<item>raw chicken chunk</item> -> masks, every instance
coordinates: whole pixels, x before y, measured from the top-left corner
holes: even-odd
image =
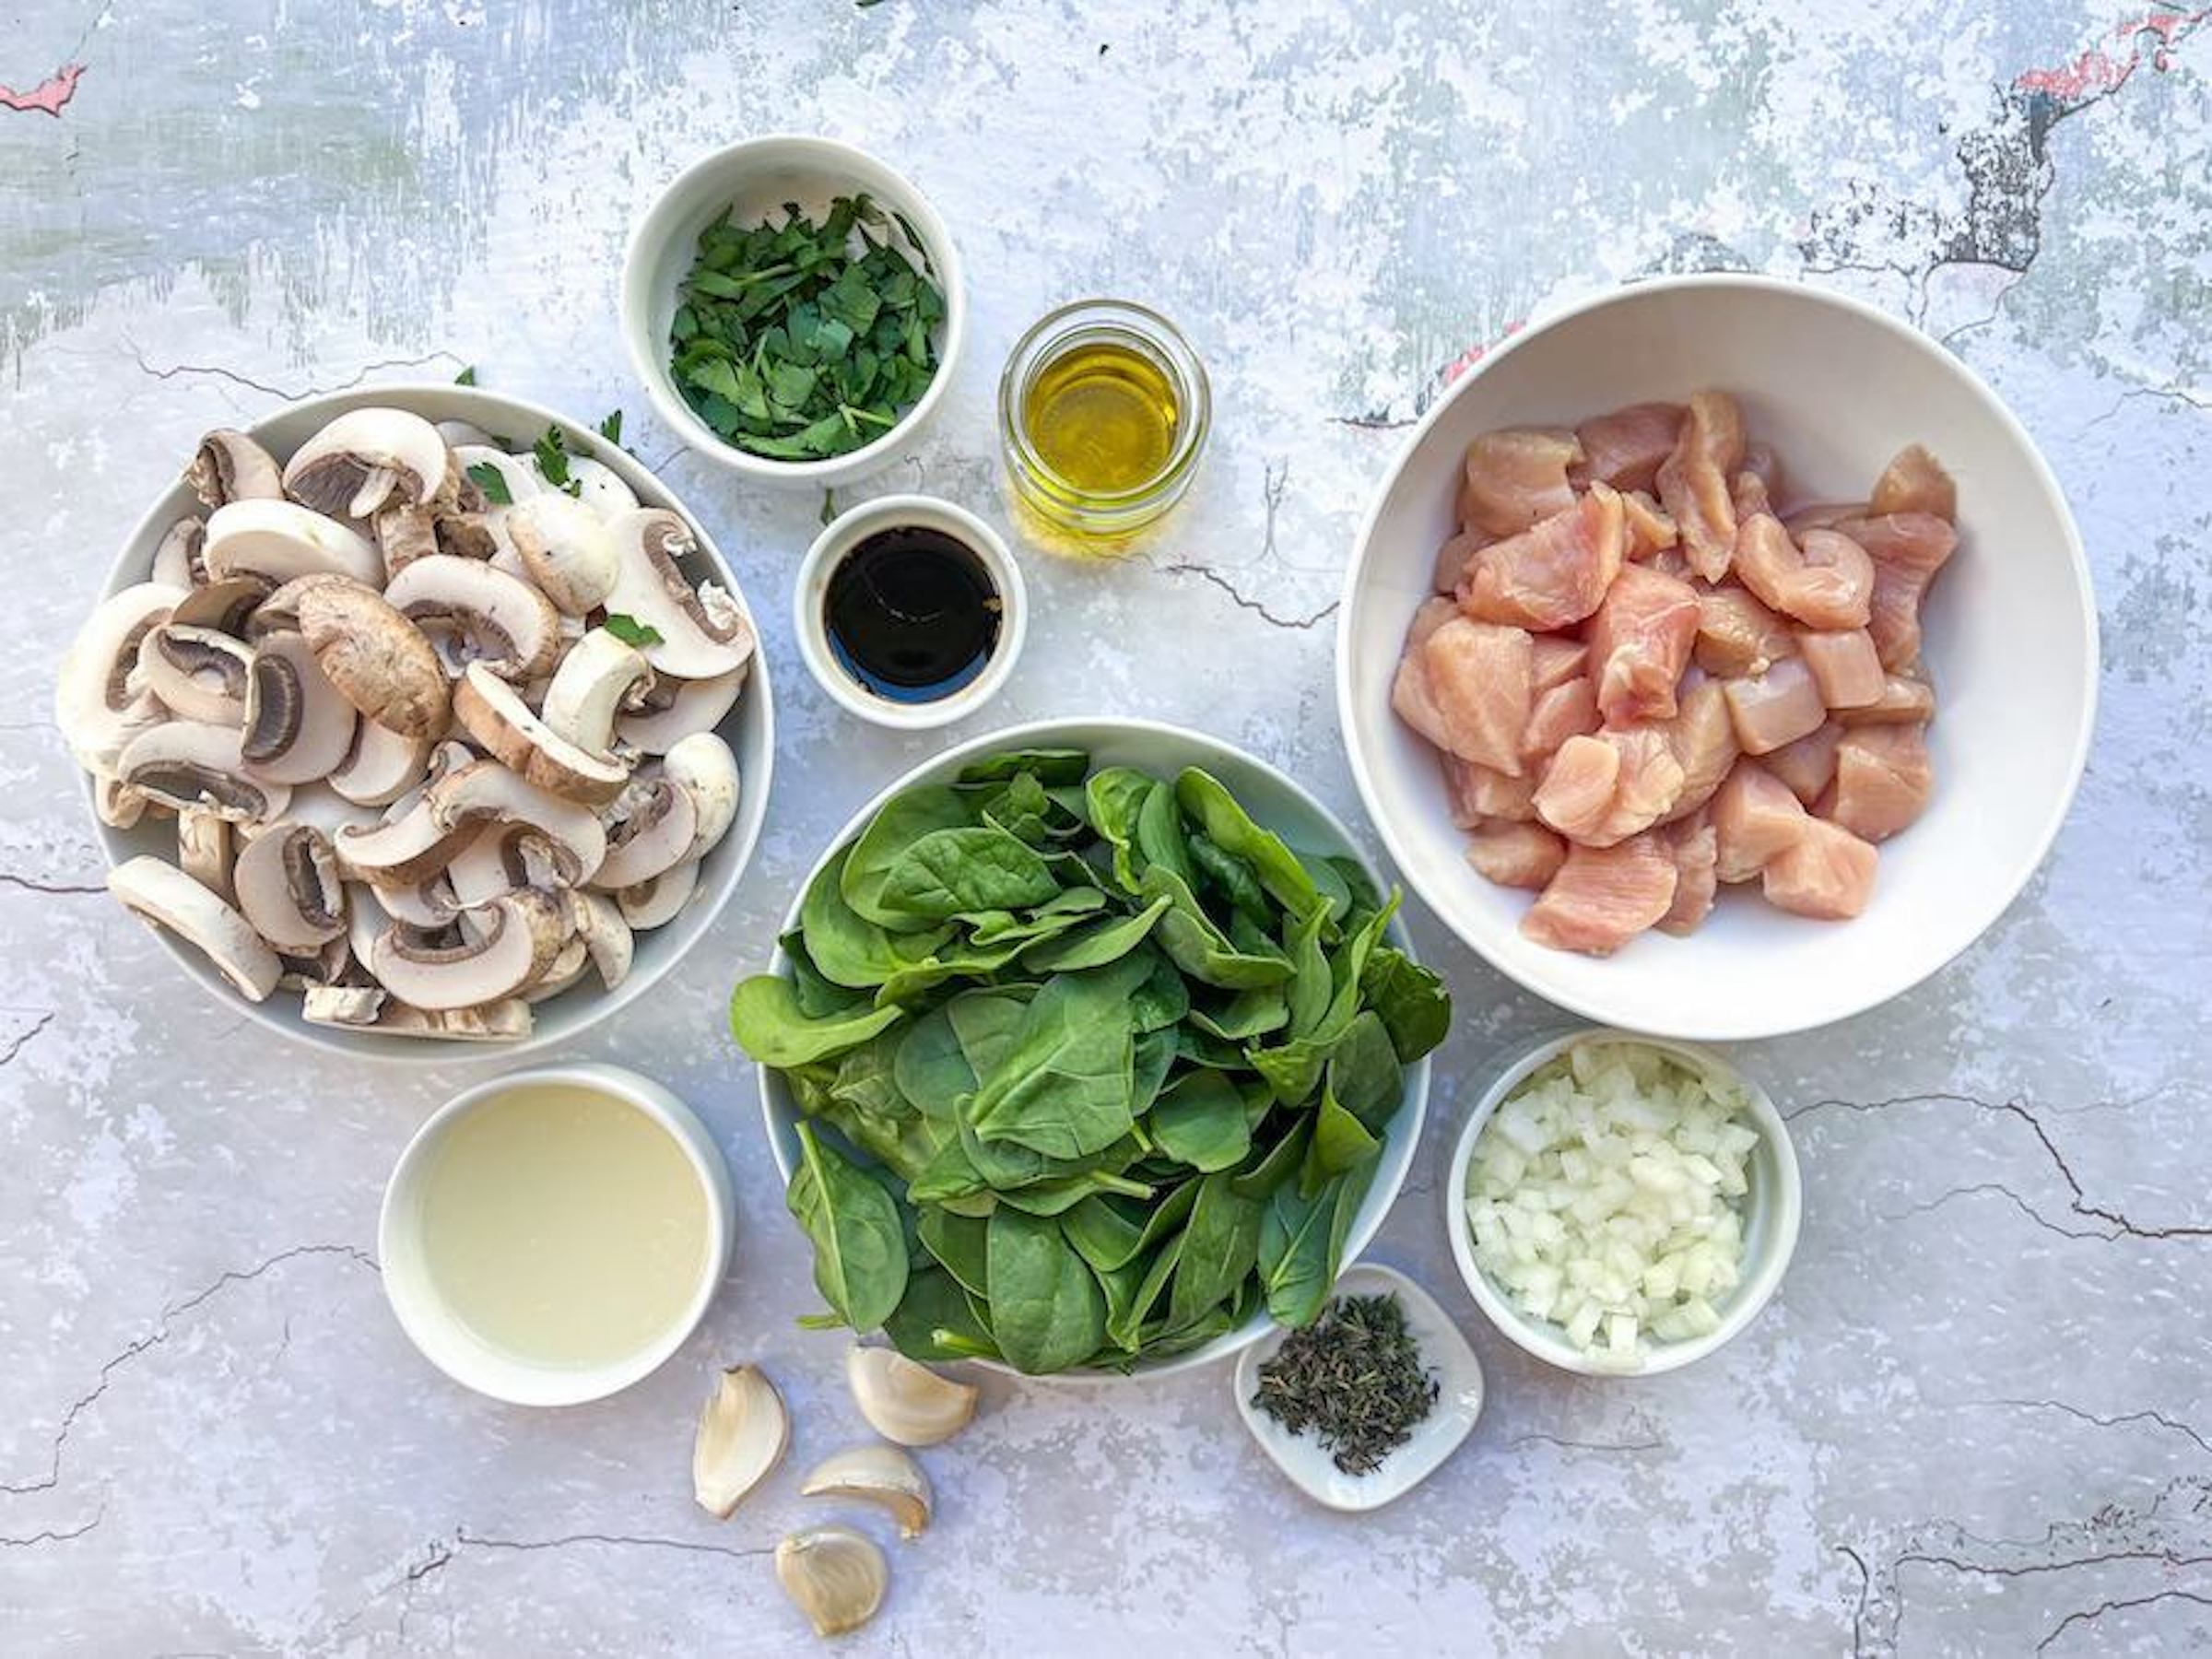
[[[1825,817],[1869,842],[1878,842],[1912,825],[1924,809],[1932,791],[1933,775],[1924,727],[1915,724],[1858,727],[1843,736],[1838,749],[1832,796],[1824,804]]]
[[[1743,522],[1757,515],[1772,515],[1773,505],[1765,478],[1756,471],[1747,468],[1737,472],[1731,483],[1731,502],[1738,523],[1739,547]]]
[[[1612,845],[1657,823],[1679,797],[1685,777],[1662,727],[1646,726],[1570,737],[1547,764],[1534,798],[1537,818],[1574,841],[1594,846]]]
[[[1795,653],[1794,638],[1789,623],[1743,588],[1731,582],[1699,594],[1700,621],[1694,653],[1697,666],[1716,677],[1734,677],[1764,673],[1773,663]]]
[[[1577,504],[1524,532],[1481,548],[1473,558],[1458,594],[1461,608],[1477,620],[1547,630],[1557,629],[1583,620],[1595,611],[1621,567],[1624,537],[1621,500],[1609,487],[1594,484]]]
[[[1801,836],[1770,858],[1761,871],[1763,897],[1777,907],[1800,915],[1834,920],[1854,917],[1863,912],[1872,893],[1879,855],[1873,845],[1841,826],[1816,818],[1806,819]]]
[[[1551,756],[1571,737],[1597,732],[1602,723],[1594,685],[1587,677],[1578,677],[1536,695],[1522,741],[1524,761],[1535,768]]]
[[[1655,836],[1646,832],[1608,849],[1570,845],[1562,866],[1522,921],[1521,932],[1531,940],[1547,947],[1607,956],[1640,933],[1649,929],[1668,912],[1678,877],[1675,862]]]
[[[1446,733],[1442,746],[1459,757],[1512,776],[1522,771],[1520,745],[1531,711],[1532,641],[1522,629],[1473,621],[1462,617],[1445,623],[1420,644],[1430,698]]]
[[[1463,530],[1446,540],[1439,550],[1433,571],[1432,584],[1436,593],[1447,595],[1454,594],[1465,577],[1467,565],[1477,551],[1493,539],[1478,531]]]
[[[1888,463],[1874,486],[1867,511],[1872,515],[1924,512],[1955,524],[1957,518],[1957,491],[1954,480],[1929,452],[1917,442],[1905,447]]]
[[[1461,759],[1446,752],[1441,757],[1452,820],[1456,827],[1469,830],[1486,820],[1531,821],[1535,817],[1533,799],[1536,778],[1529,774],[1514,777]]]
[[[1688,662],[1700,620],[1699,595],[1689,585],[1642,566],[1626,563],[1617,576],[1587,628],[1589,656],[1599,710],[1608,723],[1626,724],[1642,720],[1672,718],[1677,710],[1676,686]]]
[[[1884,666],[1892,669],[1913,661],[1919,655],[1921,641],[1920,607],[1926,590],[1957,547],[1957,532],[1943,519],[1924,512],[1906,512],[1842,521],[1834,529],[1858,544],[1874,561],[1875,576],[1868,626]]]
[[[1474,828],[1465,854],[1468,864],[1494,884],[1535,890],[1543,888],[1556,876],[1568,855],[1568,843],[1557,834],[1536,823],[1494,821]]]
[[[1749,755],[1762,755],[1817,729],[1828,718],[1828,708],[1805,662],[1792,656],[1775,664],[1762,675],[1724,680],[1724,688],[1739,744]]]
[[[1795,795],[1755,760],[1739,759],[1713,798],[1710,818],[1716,833],[1716,876],[1721,882],[1744,882],[1758,875],[1772,858],[1797,841],[1812,820]]]
[[[1585,676],[1588,649],[1582,641],[1560,635],[1542,634],[1534,637],[1532,650],[1532,688],[1539,694]]]
[[[1846,728],[1832,719],[1815,731],[1761,757],[1761,764],[1794,793],[1808,807],[1828,789],[1835,777],[1837,752]]]
[[[1647,492],[1638,490],[1622,494],[1626,536],[1625,558],[1631,561],[1646,561],[1678,546],[1678,532],[1674,521]]]
[[[1797,636],[1798,649],[1829,710],[1840,710],[1865,707],[1878,701],[1885,688],[1886,677],[1870,634],[1864,628],[1839,631],[1800,631]]]
[[[1574,429],[1584,453],[1574,481],[1579,485],[1594,479],[1622,491],[1653,489],[1659,466],[1675,449],[1685,412],[1680,405],[1656,402],[1629,406],[1583,423]]]
[[[1670,749],[1685,775],[1681,790],[1667,817],[1678,819],[1707,804],[1741,753],[1722,682],[1703,678],[1680,692],[1678,713],[1665,724]]]
[[[1707,582],[1718,582],[1726,572],[1734,554],[1737,524],[1729,486],[1745,460],[1746,441],[1740,412],[1734,399],[1723,393],[1700,392],[1692,395],[1676,446],[1656,472],[1656,488],[1661,502],[1676,522],[1691,568]]]
[[[1408,629],[1407,640],[1408,650],[1420,645],[1446,623],[1461,615],[1454,602],[1444,597],[1433,597],[1423,602],[1417,609]]]
[[[1681,937],[1700,926],[1712,909],[1717,890],[1717,832],[1702,813],[1671,824],[1662,832],[1663,843],[1676,865],[1677,880],[1668,910],[1656,924],[1660,930]]]
[[[1870,704],[1840,712],[1838,718],[1845,725],[1853,726],[1889,724],[1925,724],[1935,716],[1935,690],[1918,665],[1909,665],[1886,676],[1881,696]]]
[[[1865,516],[1870,510],[1865,502],[1821,502],[1806,504],[1782,515],[1783,524],[1794,536],[1801,537],[1809,530],[1831,528],[1843,521]]]
[[[1733,573],[1763,604],[1816,629],[1841,629],[1865,626],[1877,578],[1873,560],[1862,548],[1831,530],[1807,531],[1802,549],[1781,521],[1767,512],[1747,517],[1738,532]]]
[[[1510,536],[1572,508],[1576,499],[1568,480],[1568,468],[1583,458],[1583,449],[1573,433],[1556,429],[1508,429],[1480,434],[1468,448],[1459,501],[1462,528],[1478,530],[1493,537]]]

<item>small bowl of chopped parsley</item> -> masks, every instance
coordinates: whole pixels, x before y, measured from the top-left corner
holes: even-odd
[[[754,480],[826,489],[855,482],[900,457],[919,435],[940,401],[965,339],[965,306],[958,256],[941,218],[912,183],[865,153],[825,138],[782,135],[746,140],[694,162],[653,202],[632,232],[625,270],[621,317],[627,347],[658,415],[694,449]]]

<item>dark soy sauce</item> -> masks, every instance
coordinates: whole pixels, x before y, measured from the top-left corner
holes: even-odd
[[[895,702],[918,703],[943,699],[971,683],[982,672],[997,642],[1004,603],[980,558],[963,542],[935,528],[916,525],[888,528],[860,542],[839,563],[829,581],[824,613],[829,641],[839,663],[871,692]]]

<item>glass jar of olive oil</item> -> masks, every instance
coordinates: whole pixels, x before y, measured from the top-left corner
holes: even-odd
[[[1101,548],[1132,535],[1171,509],[1188,488],[1210,427],[1210,392],[1205,369],[1180,333],[1162,317],[1144,307],[1119,300],[1088,300],[1044,316],[1018,343],[1000,382],[998,416],[1015,500],[1077,544]]]

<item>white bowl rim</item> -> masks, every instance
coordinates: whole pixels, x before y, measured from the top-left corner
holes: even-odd
[[[1035,747],[1071,727],[1111,727],[1121,733],[1227,751],[1265,773],[1313,813],[1373,880],[1376,867],[1335,813],[1280,768],[1232,743],[1166,722],[1143,717],[1105,714],[1041,718],[979,735],[918,762],[865,803],[830,840],[797,887],[765,972],[787,978],[791,963],[781,939],[797,928],[806,893],[829,860],[854,838],[883,805],[925,772],[957,765],[987,749]],[[1233,1356],[1277,1326],[1264,1308],[1244,1324],[1194,1350],[1127,1371],[1077,1370],[1030,1377],[998,1360],[978,1359],[971,1362],[1030,1383],[1065,1385],[1125,1383],[1191,1371]],[[1404,1095],[1385,1135],[1410,1147],[1394,1190],[1364,1226],[1356,1218],[1339,1265],[1339,1274],[1358,1263],[1394,1207],[1419,1152],[1431,1080],[1433,1052],[1404,1068]],[[771,1066],[754,1063],[762,1124],[781,1180],[787,1187],[792,1171],[780,1132]],[[1419,961],[1401,908],[1384,932],[1393,946]]]
[[[1828,1026],[1880,1006],[1939,973],[1982,937],[2010,907],[2048,855],[2078,791],[2094,734],[2099,701],[2100,622],[2085,546],[2056,476],[2026,428],[1971,367],[1915,328],[1865,300],[1805,282],[1749,273],[1702,273],[1637,280],[1583,297],[1537,319],[1491,347],[1444,391],[1406,435],[1371,493],[1356,538],[1340,597],[1336,639],[1336,690],[1340,728],[1359,794],[1394,863],[1441,922],[1496,971],[1559,1008],[1604,1024],[1614,1016],[1599,1000],[1565,989],[1542,963],[1528,965],[1495,955],[1477,930],[1465,924],[1413,875],[1421,865],[1380,804],[1380,793],[1362,746],[1354,739],[1359,705],[1351,673],[1354,608],[1374,535],[1394,484],[1430,431],[1484,372],[1540,338],[1605,307],[1668,292],[1734,289],[1783,295],[1839,310],[1912,345],[1947,366],[2018,448],[2054,512],[2073,572],[2085,639],[2081,717],[2067,761],[2065,783],[2036,833],[2033,854],[2010,895],[1967,916],[1955,944],[1940,957],[1865,982],[1861,991],[1830,1009],[1802,1018],[1732,1019],[1723,1007],[1671,1034],[1709,1042],[1760,1040]]]
[[[1554,1030],[1506,1065],[1468,1114],[1457,1136],[1443,1193],[1444,1218],[1454,1261],[1473,1299],[1496,1329],[1532,1356],[1570,1372],[1611,1380],[1630,1380],[1664,1374],[1705,1358],[1747,1328],[1779,1288],[1794,1252],[1802,1225],[1803,1181],[1786,1121],[1764,1088],[1720,1052],[1698,1043],[1603,1026]],[[1516,1307],[1491,1283],[1474,1257],[1465,1196],[1468,1170],[1478,1134],[1508,1095],[1538,1068],[1565,1053],[1589,1042],[1622,1042],[1657,1049],[1700,1069],[1724,1076],[1746,1089],[1756,1127],[1771,1148],[1780,1179],[1766,1200],[1774,1206],[1775,1242],[1740,1283],[1716,1329],[1704,1336],[1647,1346],[1647,1358],[1633,1369],[1611,1365],[1586,1356]]]
[[[623,260],[618,322],[635,371],[656,414],[694,453],[760,482],[783,487],[839,487],[878,470],[924,429],[942,401],[964,350],[967,330],[964,268],[956,241],[934,202],[898,169],[854,145],[816,134],[779,131],[753,135],[699,153],[652,196],[630,227]],[[652,280],[657,245],[645,237],[667,200],[683,187],[771,148],[804,150],[829,168],[886,175],[912,197],[898,208],[912,220],[937,273],[946,303],[943,341],[935,371],[919,400],[888,429],[865,445],[839,455],[806,461],[785,461],[741,451],[707,427],[675,390],[665,362],[659,360],[629,319],[645,314],[644,291]]]
[[[418,1128],[393,1166],[378,1211],[378,1254],[386,1300],[405,1334],[424,1359],[456,1383],[507,1404],[543,1407],[582,1405],[627,1389],[659,1368],[683,1346],[704,1318],[727,1272],[735,1240],[735,1199],[727,1166],[711,1130],[679,1097],[660,1083],[623,1067],[601,1062],[578,1062],[525,1068],[480,1080],[452,1097]],[[567,1371],[535,1367],[522,1361],[464,1358],[466,1347],[447,1346],[441,1325],[459,1323],[438,1305],[430,1286],[402,1285],[392,1271],[403,1208],[424,1177],[430,1152],[455,1121],[495,1098],[538,1085],[571,1085],[605,1094],[653,1119],[680,1147],[698,1178],[710,1214],[708,1265],[678,1320],[653,1344],[624,1359],[588,1370]]]
[[[802,661],[821,688],[842,708],[871,724],[896,730],[928,730],[955,723],[976,712],[997,695],[1013,672],[1026,641],[1029,608],[1025,578],[1006,540],[975,512],[946,499],[914,491],[870,498],[846,509],[820,531],[802,559],[793,583],[793,627]],[[938,518],[956,525],[987,570],[1001,599],[1000,636],[982,671],[971,682],[947,697],[908,705],[874,696],[847,673],[830,652],[820,613],[812,592],[817,576],[879,528]]]
[[[326,1053],[400,1066],[455,1065],[513,1060],[575,1039],[658,982],[704,937],[733,896],[757,848],[773,774],[775,720],[769,665],[755,624],[756,647],[741,696],[759,700],[763,738],[760,755],[742,781],[746,790],[760,792],[763,808],[752,824],[734,823],[724,841],[708,855],[726,860],[727,877],[687,904],[699,908],[694,939],[650,973],[631,972],[614,991],[600,990],[572,1025],[505,1041],[480,1042],[393,1037],[279,1020],[228,986],[194,949],[163,927],[152,928],[161,947],[203,991],[266,1030]],[[406,407],[412,397],[461,394],[465,402],[485,402],[539,425],[558,425],[570,439],[589,445],[589,456],[609,466],[642,500],[649,495],[685,519],[703,557],[751,624],[754,618],[734,569],[685,503],[643,463],[589,427],[537,402],[480,386],[435,382],[367,382],[288,402],[241,429],[253,437],[277,419],[338,414],[371,402]],[[112,563],[96,604],[145,576],[134,572],[131,549],[151,545],[157,528],[166,528],[163,504],[175,487],[173,481],[138,517]],[[82,799],[109,869],[116,867],[112,830],[98,818],[96,780],[77,768]]]

